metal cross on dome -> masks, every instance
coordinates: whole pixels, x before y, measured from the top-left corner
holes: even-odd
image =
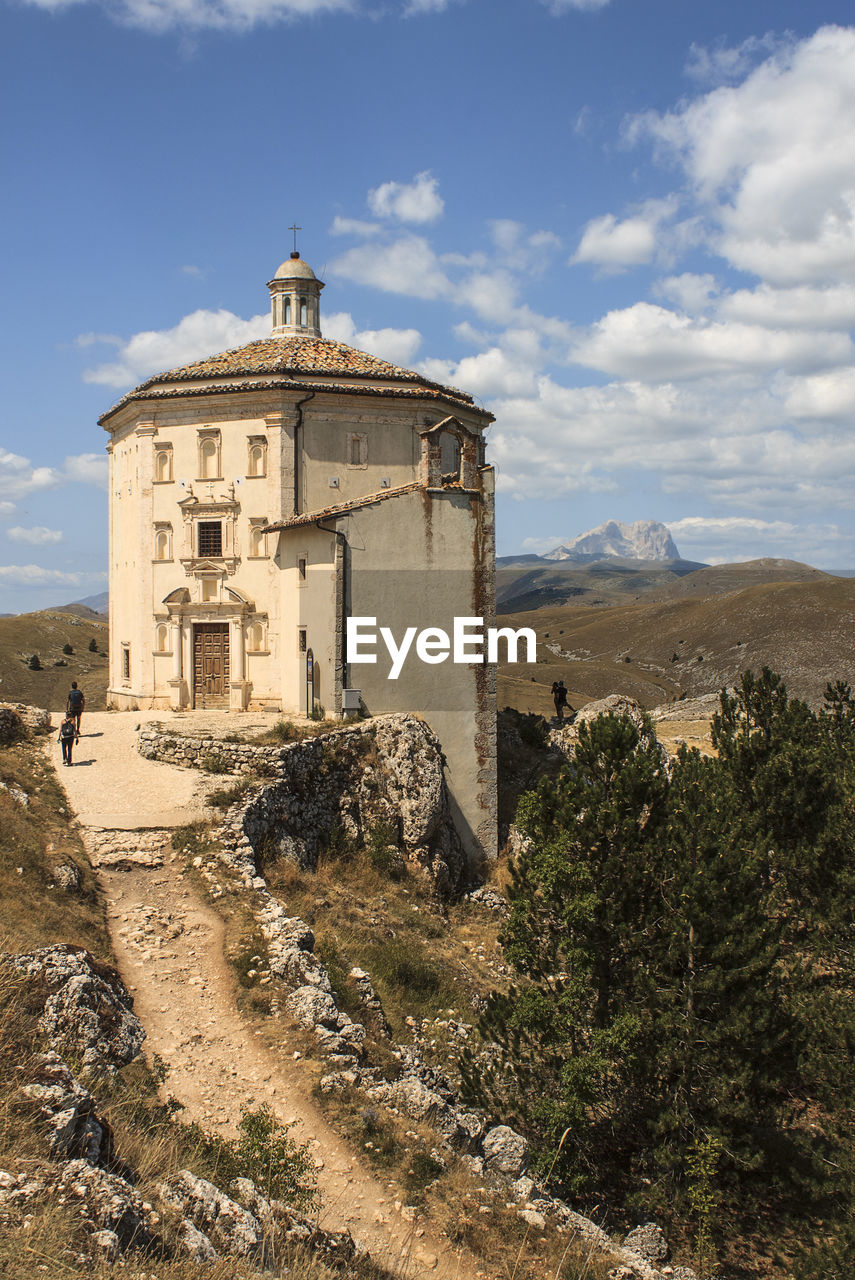
[[[297,253],[297,243],[296,238],[297,232],[302,230],[302,228],[294,224],[287,229],[291,230],[294,234],[294,252]]]

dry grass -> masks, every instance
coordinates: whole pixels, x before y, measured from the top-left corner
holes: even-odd
[[[102,905],[81,839],[70,827],[67,799],[49,760],[44,739],[35,739],[0,749],[0,781],[22,788],[30,800],[27,806],[14,799],[8,791],[0,789],[0,897],[6,950],[22,951],[62,942],[85,947],[104,960],[112,956]],[[59,888],[54,881],[55,866],[72,863],[82,875],[80,888],[71,892]]]

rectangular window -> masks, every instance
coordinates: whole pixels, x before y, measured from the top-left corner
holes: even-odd
[[[298,628],[298,653],[305,653],[307,649],[307,630],[304,628]]]
[[[130,644],[122,644],[121,649],[121,677],[123,682],[130,683]]]
[[[301,581],[305,581],[307,574],[307,556],[299,556],[297,562],[298,572],[298,576]]]
[[[222,523],[218,521],[200,521],[198,525],[198,552],[199,556],[218,557],[222,556]]]
[[[367,436],[360,433],[348,433],[346,445],[346,462],[349,467],[367,467]]]

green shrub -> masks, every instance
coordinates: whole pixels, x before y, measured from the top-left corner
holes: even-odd
[[[206,804],[211,807],[225,809],[243,799],[253,787],[250,780],[245,778],[235,782],[232,786],[219,788],[211,792],[206,799]]]
[[[172,834],[171,841],[172,846],[176,851],[194,855],[208,852],[210,845],[210,835],[207,823],[200,821],[176,827]]]
[[[299,739],[300,733],[298,729],[292,722],[284,720],[278,720],[270,731],[274,739],[282,743],[287,743]]]
[[[98,653],[98,648],[96,638],[92,637],[89,642],[88,647],[88,651],[94,653]]]
[[[229,772],[229,765],[220,754],[213,752],[209,752],[200,760],[200,767],[202,771],[209,774],[218,775],[224,774]]]
[[[26,732],[22,719],[12,708],[0,708],[0,746],[9,746],[25,738]]]
[[[545,747],[548,739],[549,727],[545,719],[541,716],[532,714],[521,718],[519,724],[519,732],[521,740],[527,745],[536,749],[541,749]]]
[[[269,1104],[263,1104],[256,1110],[244,1109],[239,1126],[239,1136],[232,1144],[235,1160],[243,1175],[250,1178],[267,1198],[281,1199],[299,1209],[313,1209],[319,1205],[313,1163],[308,1144],[298,1143],[288,1134],[293,1125],[279,1123]]]
[[[65,643],[62,648],[62,653],[65,655],[72,655],[74,652],[74,650],[70,643]]]
[[[317,702],[313,705],[309,718],[314,721],[323,721],[326,717],[326,712],[324,707],[321,703]]]
[[[27,662],[27,665],[30,670],[37,671],[42,670],[42,666],[38,654],[32,654]]]

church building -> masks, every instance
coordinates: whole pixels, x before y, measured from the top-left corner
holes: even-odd
[[[452,808],[464,844],[473,857],[496,855],[496,735],[495,668],[484,661],[454,662],[427,632],[437,628],[451,635],[457,618],[494,625],[494,473],[485,460],[484,430],[493,419],[466,394],[320,335],[320,295],[324,285],[295,251],[271,279],[272,336],[149,378],[98,420],[110,435],[110,669],[108,704],[119,709],[273,709],[289,715],[406,711],[421,713],[441,741]],[[410,628],[417,629],[396,675],[381,628],[400,646]],[[348,646],[348,618],[375,641]]]

